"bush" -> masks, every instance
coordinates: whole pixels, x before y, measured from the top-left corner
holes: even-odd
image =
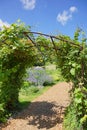
[[[7,120],[7,119],[10,115],[8,111],[4,109],[4,104],[0,104],[0,123],[3,122],[5,123]]]

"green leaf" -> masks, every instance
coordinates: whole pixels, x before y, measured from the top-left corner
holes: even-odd
[[[82,103],[81,97],[80,99],[75,98],[75,100],[74,100],[76,104]]]
[[[73,63],[72,66],[75,67],[76,67],[76,63]]]
[[[71,75],[75,76],[75,68],[72,68],[70,71]]]

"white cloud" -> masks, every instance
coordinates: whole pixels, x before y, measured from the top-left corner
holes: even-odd
[[[9,27],[11,25],[9,23],[5,21],[5,22],[0,19],[0,27],[2,30],[3,26]]]
[[[72,15],[67,12],[69,11],[63,11],[62,15],[60,12],[57,17],[58,22],[59,22],[63,25],[65,25],[66,24],[68,20],[72,18]]]
[[[57,16],[57,21],[61,23],[63,25],[65,25],[68,21],[72,19],[73,13],[77,11],[77,8],[75,6],[71,6],[69,9],[69,10],[66,11],[65,9],[61,14],[60,12]]]
[[[27,10],[33,10],[35,8],[36,0],[20,0],[23,4],[24,8]]]
[[[69,9],[71,13],[73,13],[77,11],[77,8],[75,6],[71,6],[73,7],[69,7],[71,8]]]

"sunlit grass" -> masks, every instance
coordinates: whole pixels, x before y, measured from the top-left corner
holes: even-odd
[[[35,99],[39,96],[43,94],[45,92],[51,87],[49,86],[47,86],[42,88],[38,88],[37,87],[38,91],[36,91],[36,87],[31,87],[33,86],[29,87],[25,88],[27,89],[22,88],[19,94],[19,100],[21,109],[22,109],[26,107]]]

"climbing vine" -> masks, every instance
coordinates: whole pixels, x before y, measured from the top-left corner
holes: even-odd
[[[26,68],[32,66],[35,62],[36,58],[36,54],[37,54],[36,50],[33,45],[32,42],[27,39],[22,32],[25,30],[30,30],[30,27],[24,27],[26,26],[22,23],[15,23],[17,24],[12,24],[9,28],[5,27],[1,32],[0,30],[0,117],[1,115],[0,120],[3,121],[3,111],[10,110],[12,111],[13,109],[17,108],[18,103],[19,91],[21,87],[23,82],[23,78],[25,74],[26,70]],[[30,36],[33,37],[33,35]]]
[[[73,40],[75,44],[71,45],[70,43],[64,42],[59,42],[58,47],[63,51],[58,51],[58,61],[57,63],[61,70],[62,74],[68,82],[72,82],[73,84],[72,95],[72,99],[70,107],[70,109],[67,113],[67,115],[73,110],[75,110],[73,114],[71,113],[71,117],[70,118],[70,115],[67,123],[65,123],[65,129],[67,130],[72,129],[70,130],[79,129],[77,130],[83,129],[87,129],[87,96],[87,63],[87,50],[86,39],[85,37],[80,40],[79,39],[80,33],[81,35],[81,30],[77,30],[74,35],[74,39]],[[71,118],[72,119],[72,115],[74,117],[75,115],[76,120],[73,120],[69,123],[69,119]],[[63,36],[61,37],[64,39],[70,39],[69,37]],[[76,128],[76,125],[77,123],[74,122],[78,122],[78,126]],[[70,125],[71,123],[71,127]]]

